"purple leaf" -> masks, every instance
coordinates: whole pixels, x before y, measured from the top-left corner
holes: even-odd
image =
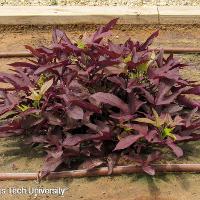
[[[34,74],[37,75],[38,75],[45,72],[46,71],[51,71],[55,69],[56,68],[63,67],[67,65],[68,65],[68,61],[62,61],[62,62],[54,64],[53,63],[49,63],[44,65],[40,65],[37,70],[34,71]]]
[[[118,119],[120,122],[121,123],[126,122],[124,121],[128,121],[137,117],[135,115],[125,114],[113,114],[109,116],[114,119]]]
[[[9,64],[10,66],[17,67],[21,67],[30,68],[34,70],[35,68],[36,70],[38,66],[30,63],[24,62],[17,62]]]
[[[70,40],[65,33],[65,32],[62,31],[58,29],[54,29],[52,36],[52,39],[53,43],[57,43],[55,44],[60,43],[64,43],[69,45],[73,45],[72,44]]]
[[[89,38],[88,43],[100,43],[103,38],[103,37],[107,36],[109,32],[107,31],[110,31],[116,24],[118,20],[118,18],[111,20],[109,23],[104,26],[103,26],[99,28],[98,29],[93,35]]]
[[[114,76],[112,77],[108,77],[107,79],[112,82],[119,86],[123,89],[125,90],[126,88],[126,84],[125,80],[121,77]]]
[[[121,139],[118,143],[113,151],[120,150],[124,149],[129,147],[141,138],[144,136],[140,134],[136,135],[132,135],[126,136],[126,137]]]
[[[101,135],[97,134],[77,134],[75,135],[69,136],[64,139],[63,145],[66,146],[73,146],[77,144],[88,140],[96,139]]]
[[[28,87],[32,87],[32,85],[29,77],[19,69],[16,68],[11,71],[13,71],[18,72],[14,74],[1,72],[0,75],[0,81],[6,83],[8,83],[14,86],[15,88],[15,90],[22,90],[22,89],[27,91],[30,88]]]
[[[132,114],[133,114],[138,111],[143,104],[144,104],[146,103],[138,99],[134,93],[130,93],[128,97],[129,97],[129,107],[130,111],[128,111]]]
[[[154,96],[149,92],[145,89],[141,87],[140,89],[142,92],[142,94],[143,92],[146,99],[149,103],[154,104],[155,103],[154,100]]]
[[[145,139],[149,142],[153,142],[153,141],[156,137],[158,134],[156,130],[150,130],[145,137]]]
[[[148,126],[147,125],[137,124],[131,124],[130,127],[138,132],[139,134],[144,136],[147,135],[148,130]]]
[[[82,101],[74,100],[70,102],[74,105],[80,106],[81,108],[92,112],[99,113],[101,112],[101,109],[94,105],[88,102],[84,101]]]
[[[200,93],[200,86],[195,86],[197,87],[194,87],[190,89],[189,89],[185,92],[183,93],[186,94],[190,94],[199,95]]]
[[[63,123],[61,118],[57,116],[52,113],[48,112],[46,112],[43,114],[47,120],[49,125],[55,125],[56,126],[57,125],[62,126]]]
[[[151,166],[147,165],[149,166],[142,166],[143,171],[152,176],[155,175],[155,169]]]
[[[39,135],[35,136],[37,135],[33,136],[29,138],[25,141],[25,144],[38,143],[48,143],[47,137],[43,135],[41,135],[37,136]]]
[[[14,121],[8,120],[5,124],[5,122],[1,124],[0,129],[0,137],[4,137],[17,136],[23,134],[23,130],[21,129],[21,125],[20,120],[16,120],[16,118]]]
[[[19,114],[20,117],[25,117],[32,114],[37,114],[37,116],[40,112],[40,110],[38,109],[32,108],[27,109],[29,110],[24,111]]]
[[[84,113],[82,109],[83,108],[81,108],[77,106],[73,106],[67,110],[67,113],[69,117],[77,120],[82,119],[83,119]]]
[[[7,112],[12,110],[15,106],[19,104],[19,100],[14,94],[1,92],[1,95],[3,95],[4,101],[3,105],[0,105],[0,115],[1,115]]]
[[[110,106],[114,106],[119,108],[125,113],[129,112],[128,111],[128,105],[123,102],[120,98],[112,94],[108,93],[99,92],[97,93],[96,93],[90,96],[91,101],[92,100],[94,99],[98,105],[99,104],[102,103],[112,105]]]
[[[119,158],[119,156],[118,155],[113,153],[113,154],[108,155],[107,159],[108,167],[108,175],[111,175],[113,171],[114,166],[116,165]]]
[[[157,151],[155,152],[154,152],[148,155],[147,160],[145,162],[146,165],[148,165],[152,162],[160,159],[161,157],[161,152]]]
[[[193,109],[197,107],[200,108],[200,102],[197,100],[195,100],[191,98],[185,96],[185,95],[181,95],[177,97],[179,98],[177,99],[179,103],[181,103],[183,105]]]
[[[140,49],[141,51],[146,49],[148,46],[152,44],[154,38],[158,36],[159,32],[159,30],[158,30],[152,34],[140,47]]]
[[[183,150],[178,146],[170,140],[167,140],[166,143],[172,150],[175,154],[178,158],[179,157],[183,156]]]
[[[32,46],[25,45],[25,48],[29,50],[32,54],[33,56],[34,54],[34,56],[39,58],[44,57],[44,54],[41,53],[37,50],[31,47]]]
[[[157,97],[156,95],[156,99],[155,101],[156,105],[162,105],[169,104],[175,100],[178,96],[179,95],[186,89],[184,88],[182,88],[176,91],[171,94],[169,94],[171,89],[175,83],[175,82],[167,80],[162,80],[159,85],[158,92]]]
[[[89,159],[88,159],[82,163],[79,167],[79,169],[85,169],[90,170],[102,165],[103,164],[106,162],[101,159],[95,158],[91,158]]]
[[[193,138],[192,136],[186,136],[182,135],[184,136],[175,134],[174,135],[176,138],[176,142],[182,141],[189,140]]]
[[[64,161],[61,157],[54,158],[54,157],[47,156],[46,160],[45,158],[45,162],[44,164],[41,172],[41,176],[42,178],[49,174],[50,172],[55,171],[58,166]]]

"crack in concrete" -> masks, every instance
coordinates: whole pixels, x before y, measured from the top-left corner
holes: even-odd
[[[156,8],[157,6],[157,10],[158,20],[158,24],[160,24],[160,19],[159,6],[157,4]]]

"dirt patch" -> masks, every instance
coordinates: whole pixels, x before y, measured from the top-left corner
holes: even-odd
[[[130,200],[185,200],[189,199],[194,200],[199,200],[199,195],[200,185],[198,184],[200,180],[200,176],[192,174],[188,174],[176,175],[175,174],[157,175],[155,177],[151,177],[146,175],[141,175],[124,175],[120,176],[104,177],[85,178],[73,179],[66,179],[55,181],[44,181],[40,184],[34,181],[22,182],[17,181],[13,182],[9,181],[1,183],[1,188],[5,188],[14,187],[18,188],[25,187],[37,188],[41,187],[46,188],[52,188],[59,187],[69,189],[65,192],[64,197],[45,195],[40,195],[36,196],[30,195],[21,195],[13,197],[12,195],[0,196],[4,198],[2,199],[10,200],[16,197],[21,200],[38,199],[42,200],[47,199],[51,200],[56,199],[67,199],[72,200],[76,199],[85,200],[119,200],[123,199]]]
[[[163,47],[161,46],[170,47],[200,47],[200,35],[198,34],[200,30],[200,25],[188,26],[182,26],[176,25],[172,26],[154,25],[136,25],[117,25],[115,29],[112,32],[111,38],[114,42],[118,43],[123,42],[129,38],[136,40],[144,41],[149,35],[158,29],[160,30],[159,37],[156,39],[153,45],[157,47]],[[56,26],[4,26],[0,26],[0,41],[1,51],[11,51],[24,50],[24,44],[37,46],[44,45],[49,45],[51,40],[51,30]],[[97,28],[97,26],[91,25],[76,25],[58,26],[55,27],[58,27],[66,31],[67,34],[72,41],[76,41],[79,37],[81,35],[85,33],[89,34]]]
[[[43,181],[40,183],[33,181],[2,181],[0,188],[19,187],[38,187],[53,188],[57,187],[68,188],[68,190],[63,197],[44,195],[35,196],[31,195],[21,195],[17,196],[5,195],[1,195],[2,199],[10,200],[16,198],[20,200],[35,199],[50,199],[87,200],[98,200],[102,199],[107,200],[119,200],[123,199],[130,200],[199,200],[200,196],[200,176],[197,174],[164,174],[153,177],[146,175],[127,175],[107,177],[82,178],[78,179],[64,179],[53,181]],[[140,26],[136,27],[132,26],[118,26],[113,32],[112,39],[116,42],[121,42],[130,37],[144,41],[156,28],[160,28],[160,37],[155,41],[154,46],[177,47],[200,47],[200,42],[199,27],[182,27],[176,26],[170,27]],[[21,142],[23,140],[19,139],[1,139],[0,152],[0,172],[34,172],[40,169],[43,162],[42,158],[43,153],[24,146]],[[16,28],[0,27],[0,41],[1,51],[11,51],[24,50],[23,44],[37,46],[50,44],[52,27],[35,27],[29,28],[21,26]],[[200,163],[200,146],[199,142],[191,142],[183,146],[185,153],[185,158],[178,160],[167,153],[166,158],[168,162],[179,163]],[[78,27],[72,27],[62,26],[72,40],[77,40],[80,34],[86,31],[91,32],[96,27],[86,26],[81,29]],[[181,60],[193,62],[196,70],[200,61],[200,56],[196,55],[182,55]],[[7,63],[18,61],[18,58],[0,59],[0,70],[8,70]],[[189,77],[193,78],[192,72]]]

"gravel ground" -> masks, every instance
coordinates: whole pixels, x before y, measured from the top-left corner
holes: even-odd
[[[119,6],[123,5],[128,6],[140,6],[145,5],[150,6],[154,5],[167,6],[172,6],[176,5],[179,6],[183,5],[196,6],[200,5],[200,0],[0,0],[0,4],[1,6],[6,5],[10,5],[14,6],[21,5],[19,6],[28,5],[41,5],[45,6],[52,5],[80,5],[99,6],[104,5],[115,6]]]

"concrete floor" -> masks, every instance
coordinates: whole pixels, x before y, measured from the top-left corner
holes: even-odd
[[[192,6],[196,6],[200,5],[200,0],[0,0],[0,5],[14,5],[12,6],[21,5],[19,6],[28,5],[54,5],[88,5],[93,6],[91,5],[98,6],[104,5],[111,6],[123,6],[121,5],[128,6],[151,6],[155,5],[162,6],[181,6],[185,5]]]

